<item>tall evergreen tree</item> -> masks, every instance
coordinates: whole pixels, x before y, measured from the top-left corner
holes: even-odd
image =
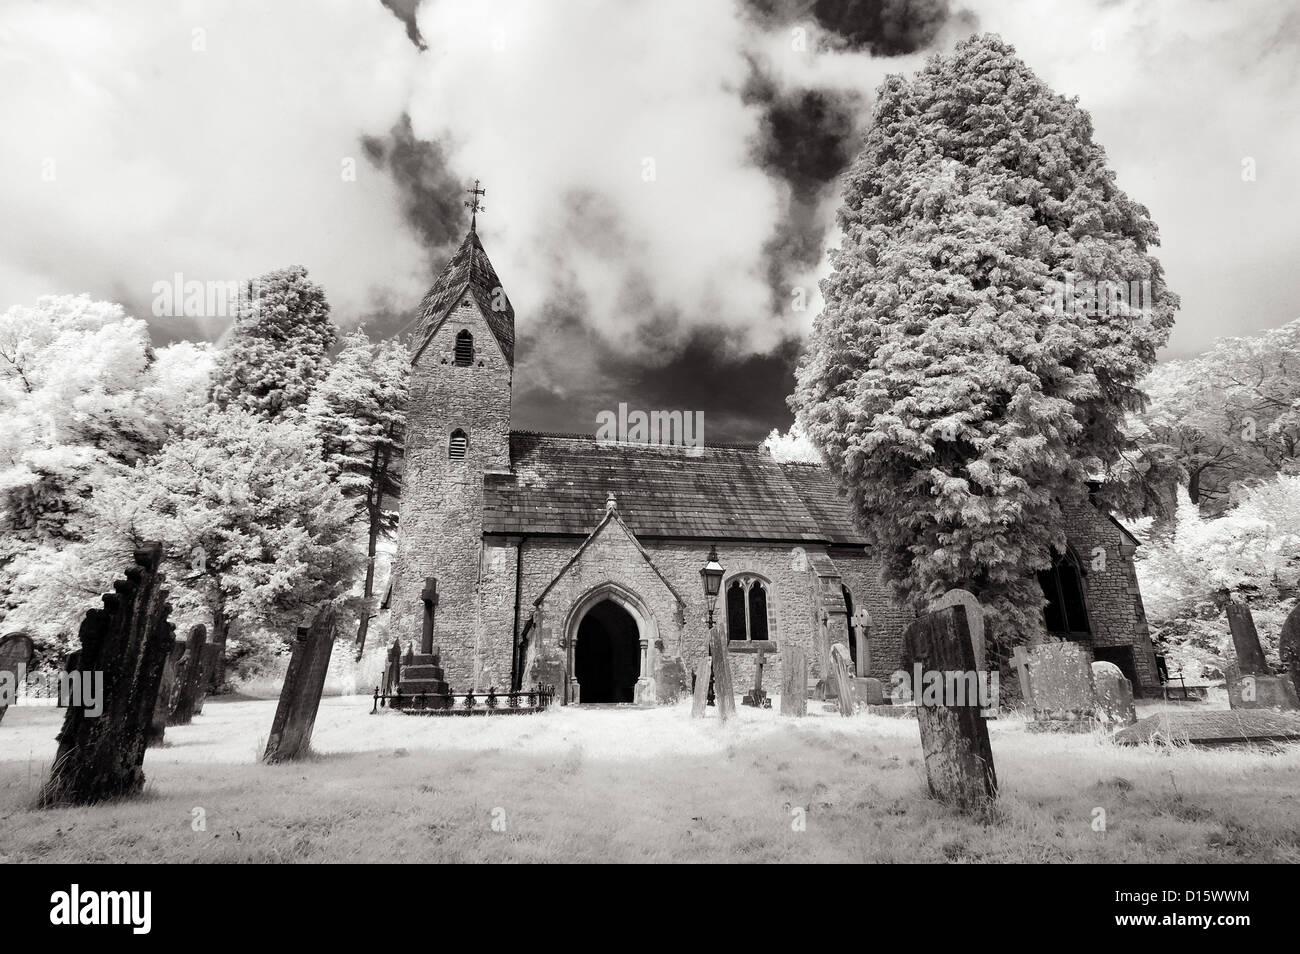
[[[391,537],[396,529],[396,512],[385,507],[393,504],[400,489],[398,468],[403,453],[409,355],[405,345],[391,340],[373,344],[362,329],[346,336],[343,349],[307,404],[306,416],[321,440],[323,451],[345,496],[352,500],[367,539],[367,560],[356,641],[358,659],[364,649],[372,610],[377,546],[381,537]]]
[[[214,378],[212,398],[219,408],[240,408],[268,420],[305,405],[312,390],[328,369],[328,354],[338,338],[323,289],[308,278],[307,270],[300,265],[266,273],[252,285],[252,293],[241,302],[240,311],[230,340],[223,350]]]
[[[1084,109],[1053,92],[994,34],[962,41],[949,55],[934,55],[912,81],[893,75],[883,83],[864,147],[847,175],[839,221],[844,237],[822,286],[826,306],[816,322],[791,405],[852,499],[897,598],[914,610],[951,587],[968,587],[987,606],[994,635],[1011,642],[1041,629],[1042,596],[1034,575],[1064,543],[1062,506],[1083,501],[1086,478],[1100,472],[1125,445],[1121,427],[1125,414],[1143,403],[1138,383],[1167,339],[1177,303],[1148,249],[1159,241],[1148,211],[1119,189]],[[1101,306],[1087,292],[1090,282],[1150,282],[1145,308]],[[1066,287],[1083,289],[1080,298],[1060,293]]]

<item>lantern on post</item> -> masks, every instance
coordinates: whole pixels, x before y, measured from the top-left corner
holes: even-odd
[[[716,550],[716,545],[711,547],[705,566],[700,571],[708,618],[708,625],[711,631],[714,624],[714,616],[716,604],[725,570],[718,561]]]

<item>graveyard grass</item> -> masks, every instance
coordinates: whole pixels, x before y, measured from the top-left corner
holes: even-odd
[[[805,719],[742,707],[725,727],[711,708],[707,719],[691,720],[689,699],[670,709],[558,708],[537,716],[437,719],[369,713],[370,699],[333,696],[322,701],[310,758],[274,766],[259,764],[275,708],[274,700],[212,698],[192,725],[167,729],[167,745],[146,755],[147,787],[143,797],[88,807],[36,810],[32,807],[54,752],[60,709],[12,706],[0,730],[0,862],[664,861],[1097,862],[1300,862],[1300,745],[1212,750],[1114,746],[1098,735],[1035,735],[1017,718],[1003,718],[990,726],[1001,797],[982,817],[963,817],[928,797],[916,723],[868,715],[843,718],[812,701]],[[1098,808],[1105,811],[1105,833],[1093,830]]]

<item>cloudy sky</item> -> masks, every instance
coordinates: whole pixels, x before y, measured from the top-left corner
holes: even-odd
[[[591,432],[597,411],[625,401],[634,407],[704,409],[708,440],[751,440],[787,423],[792,364],[818,305],[815,285],[834,234],[837,176],[853,156],[879,82],[976,30],[1000,32],[1050,85],[1088,108],[1122,187],[1149,208],[1164,237],[1159,254],[1183,305],[1167,356],[1194,354],[1220,335],[1250,333],[1300,316],[1300,13],[1286,0],[1127,2],[1123,0],[748,0],[602,0],[215,0],[115,2],[6,0],[0,8],[0,309],[50,293],[87,292],[150,319],[156,340],[219,337],[226,321],[151,316],[154,283],[172,279],[230,282],[299,262],[325,287],[339,323],[398,333],[468,224],[461,191],[477,176],[488,189],[479,231],[518,313],[515,427]]]

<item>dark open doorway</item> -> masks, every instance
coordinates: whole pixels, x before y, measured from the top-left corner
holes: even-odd
[[[579,626],[575,650],[574,675],[580,684],[580,703],[629,703],[633,702],[635,684],[640,674],[640,636],[635,619],[624,608],[609,600],[604,600],[590,609]]]

